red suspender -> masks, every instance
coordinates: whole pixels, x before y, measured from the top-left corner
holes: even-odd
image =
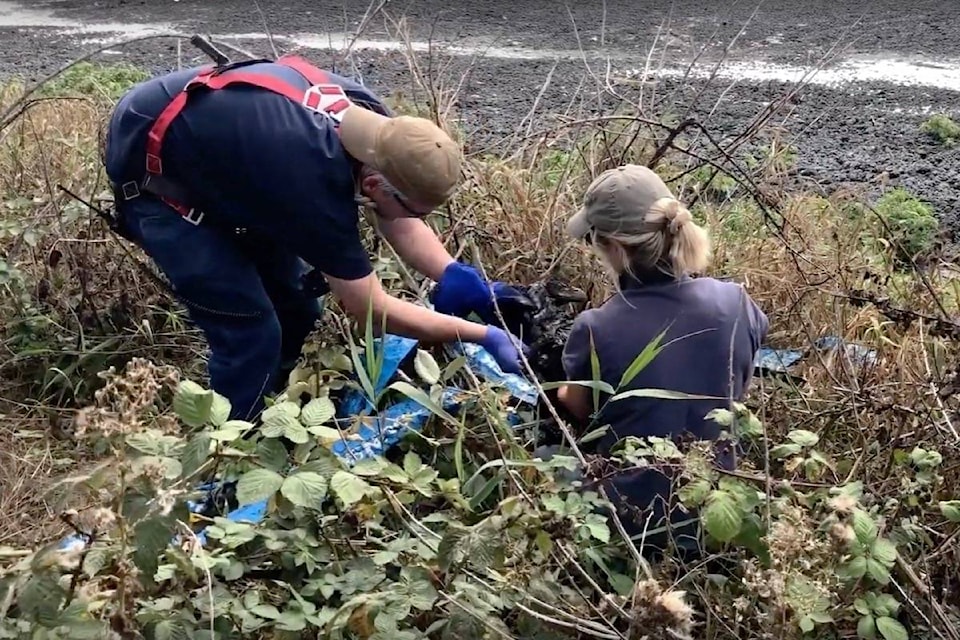
[[[235,84],[246,84],[265,89],[285,97],[313,111],[324,113],[338,124],[343,112],[351,104],[344,90],[338,85],[330,83],[328,74],[298,56],[286,55],[278,59],[277,63],[282,64],[296,71],[312,85],[305,91],[279,78],[263,74],[239,70],[220,75],[214,66],[204,67],[165,108],[155,121],[148,134],[146,146],[146,178],[163,176],[161,159],[163,140],[170,125],[186,106],[190,91],[200,87],[216,90]],[[188,218],[193,210],[182,203],[174,202],[170,197],[162,196],[167,203]]]

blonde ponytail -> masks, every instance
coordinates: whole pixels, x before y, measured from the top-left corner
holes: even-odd
[[[643,223],[643,232],[629,234],[593,232],[594,246],[600,249],[609,266],[619,273],[625,271],[637,278],[639,271],[650,271],[657,269],[677,278],[694,273],[701,273],[707,268],[711,255],[711,243],[706,230],[696,224],[687,208],[675,198],[666,197],[658,200],[652,205]]]
[[[655,202],[647,219],[652,221],[656,213],[660,212],[666,222],[666,233],[669,238],[669,261],[674,275],[678,276],[691,273],[700,273],[707,268],[711,254],[711,244],[706,230],[695,223],[690,212],[678,200],[665,198]]]

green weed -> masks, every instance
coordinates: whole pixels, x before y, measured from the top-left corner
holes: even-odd
[[[903,188],[896,188],[887,192],[877,201],[875,209],[885,223],[884,238],[894,246],[899,256],[905,259],[914,259],[929,254],[935,247],[938,235],[939,224],[932,207]]]
[[[952,146],[960,139],[960,126],[952,119],[944,114],[936,114],[927,119],[921,126],[921,131],[927,134],[941,145]]]

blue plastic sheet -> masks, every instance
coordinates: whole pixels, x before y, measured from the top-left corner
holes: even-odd
[[[794,366],[810,353],[810,349],[776,349],[764,347],[759,350],[754,363],[756,370],[779,373],[789,373]],[[876,363],[877,356],[876,351],[862,345],[845,341],[835,336],[824,336],[813,342],[812,348],[819,351],[842,351],[846,357],[857,366],[869,366]]]
[[[508,390],[512,396],[523,402],[533,404],[537,402],[538,392],[535,386],[525,377],[515,374],[503,372],[493,356],[489,352],[479,345],[471,343],[457,343],[453,351],[465,356],[469,367],[482,378],[491,383],[497,384]]]

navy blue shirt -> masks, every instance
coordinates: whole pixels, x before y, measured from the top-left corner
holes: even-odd
[[[654,388],[741,401],[752,375],[754,358],[768,330],[768,319],[740,285],[709,278],[685,278],[678,282],[665,279],[645,285],[623,277],[620,291],[599,307],[578,315],[564,349],[563,362],[567,380],[591,380],[591,333],[602,379],[616,389],[625,371],[654,338],[663,331],[662,351],[618,392]],[[602,409],[594,425],[610,425],[609,431],[597,442],[598,454],[608,455],[617,441],[629,436],[641,438],[653,436],[676,440],[685,435],[700,440],[717,440],[722,426],[704,417],[714,408],[729,408],[728,400],[680,400],[634,397],[609,402],[608,394],[600,394]],[[645,509],[654,502],[654,518],[649,528],[658,528],[657,519],[663,516],[663,503],[657,498],[667,499],[671,486],[666,477],[652,470],[636,470],[617,474],[606,484],[614,502],[624,498],[635,507]],[[627,529],[633,536],[643,528],[643,522],[635,522],[629,509],[620,514]],[[730,447],[720,447],[718,464],[729,469],[734,465],[734,453]],[[678,511],[670,515],[675,524],[692,516]]]
[[[246,85],[235,85],[215,91],[199,90],[191,96],[187,106],[167,130],[162,153],[163,173],[193,193],[195,205],[218,222],[267,234],[324,273],[340,279],[359,279],[373,270],[360,236],[352,161],[340,143],[335,127],[327,118],[270,91]],[[139,84],[119,102],[110,130],[106,172],[119,183],[143,177],[146,133],[164,107],[198,71],[188,68]],[[329,73],[330,80],[344,87],[352,100],[389,116],[389,111],[371,91],[344,77]],[[305,90],[310,85],[298,72],[276,63],[258,63],[241,67],[242,72],[269,73]]]

